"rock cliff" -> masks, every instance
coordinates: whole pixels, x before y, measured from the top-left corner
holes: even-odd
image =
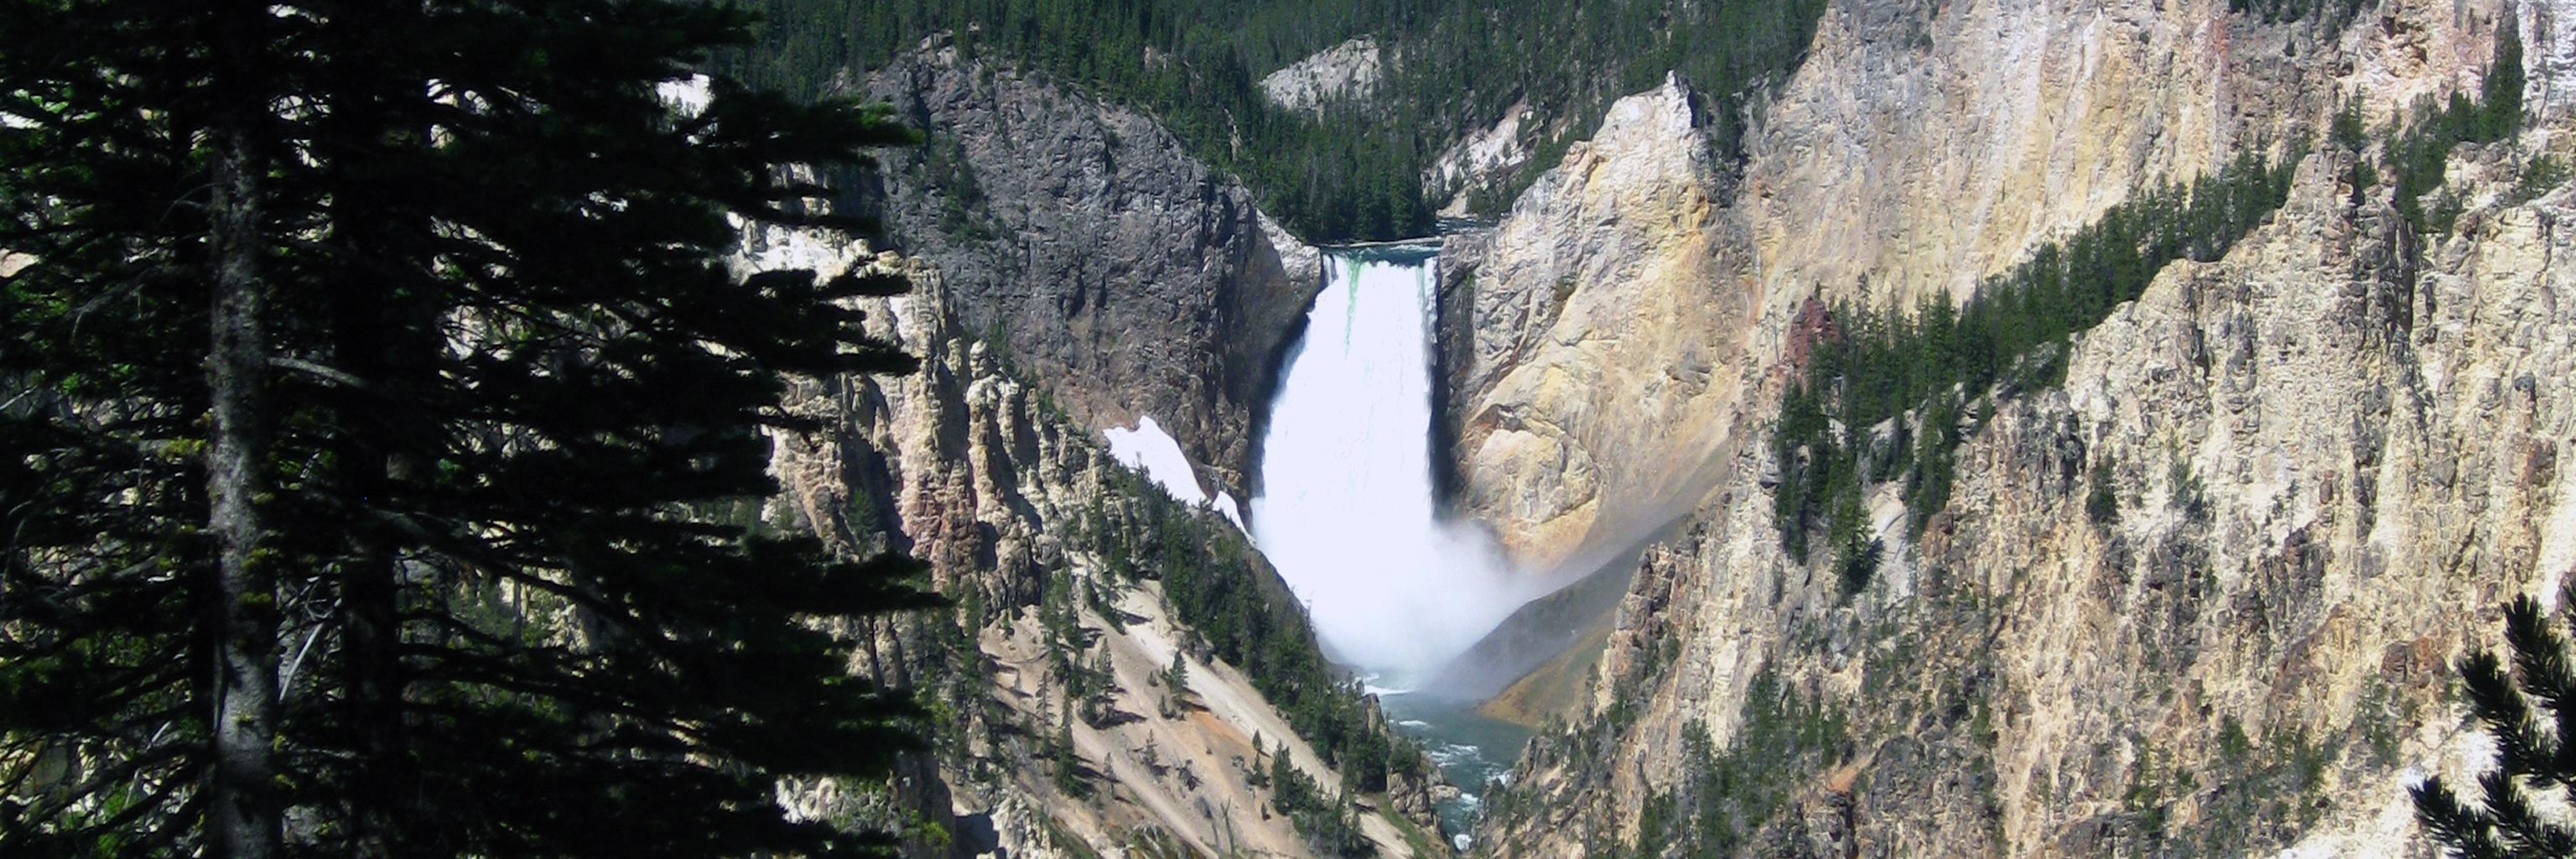
[[[1624,528],[1607,499],[1670,497],[1690,509],[1684,536],[1648,550],[1622,605],[1581,716],[1535,741],[1479,840],[1503,856],[1660,855],[1672,816],[1722,809],[1690,821],[1731,851],[1775,855],[2422,855],[2402,786],[2482,754],[2460,727],[2448,666],[2466,644],[2494,645],[2496,605],[2512,594],[2550,590],[2576,566],[2576,484],[2557,463],[2576,432],[2576,403],[2554,384],[2576,361],[2567,273],[2554,263],[2571,192],[2526,181],[2541,154],[2563,149],[2575,10],[2562,3],[2379,3],[2347,26],[2265,21],[2215,2],[2007,3],[1916,7],[1859,0],[1829,10],[1810,61],[1757,114],[1739,186],[1725,193],[1664,147],[1626,159],[1644,182],[1573,153],[1487,240],[1458,242],[1442,297],[1461,507],[1492,522],[1525,561],[1578,556]],[[2524,35],[2531,126],[2512,142],[2454,151],[2448,180],[2464,211],[2452,230],[2417,233],[2391,204],[2386,183],[2353,188],[2351,152],[2323,145],[2299,163],[2288,204],[2218,260],[2170,264],[2142,297],[2071,341],[2062,385],[1971,394],[1955,492],[1916,540],[1894,484],[1871,487],[1868,516],[1889,560],[1855,593],[1823,564],[1793,564],[1779,548],[1762,439],[1791,366],[1790,330],[1812,297],[1882,306],[1974,285],[2156,179],[2188,177],[2247,147],[2285,153],[2349,99],[2380,129],[2419,95],[2476,90],[2506,15]],[[1713,356],[1659,344],[1612,374],[1582,369],[1628,343],[1721,345]],[[1698,249],[1633,239],[1660,224],[1690,224]],[[1585,218],[1574,201],[1596,194],[1631,201]],[[1614,114],[1593,152],[1635,133]],[[1699,305],[1691,313],[1632,310],[1657,300]],[[1694,389],[1656,372],[1706,367]],[[1661,482],[1704,461],[1696,486]],[[1630,101],[1670,103],[1670,86]]]
[[[1148,414],[1171,432],[1216,491],[1249,498],[1256,418],[1274,386],[1273,365],[1322,283],[1313,252],[1267,221],[1242,185],[1191,158],[1177,139],[1146,116],[1062,90],[1013,70],[963,58],[936,39],[869,76],[863,91],[890,104],[928,136],[923,145],[889,156],[882,214],[898,245],[942,272],[966,328],[997,347],[996,360],[1020,368],[1085,428],[1131,427]]]
[[[1443,261],[1466,316],[1444,319],[1446,340],[1468,345],[1451,356],[1457,468],[1465,507],[1502,533],[1518,558],[1533,565],[1604,550],[1701,501],[1715,474],[1696,467],[1728,431],[1720,412],[1782,352],[1795,311],[1812,297],[1887,305],[1942,291],[1964,300],[1979,280],[2017,262],[2033,243],[2074,230],[2149,182],[2192,177],[2243,149],[2269,150],[2318,128],[2343,91],[2361,92],[2373,123],[2397,114],[2415,95],[2475,82],[2495,17],[2394,6],[2330,33],[2311,22],[2267,26],[2218,2],[2015,2],[1940,6],[1848,0],[1826,11],[1808,61],[1754,110],[1743,165],[1712,171],[1685,125],[1687,90],[1673,83],[1617,104],[1591,143],[1575,150],[1512,206],[1488,247]],[[1617,365],[1628,378],[1583,373],[1584,364]],[[1671,314],[1640,302],[1677,290]],[[1550,480],[1540,461],[1563,461],[1568,479]],[[1594,387],[1570,396],[1551,378]],[[1610,407],[1642,397],[1647,408]]]
[[[1444,248],[1441,351],[1461,510],[1494,527],[1512,560],[1527,570],[1550,570],[1589,551],[1613,549],[1688,508],[1711,480],[1699,473],[1742,386],[1728,366],[1745,348],[1743,333],[1759,306],[1753,283],[1720,275],[1723,249],[1744,244],[1739,230],[1719,217],[1719,171],[1692,119],[1691,91],[1670,79],[1663,87],[1614,103],[1596,137],[1572,147],[1559,166],[1541,177],[1494,230],[1449,241]]]
[[[1383,52],[1375,39],[1364,36],[1347,40],[1263,76],[1258,85],[1263,95],[1274,104],[1292,111],[1321,113],[1328,107],[1344,103],[1365,101],[1374,93],[1385,73]]]
[[[1673,749],[1694,720],[1725,738],[1746,708],[1751,678],[1768,671],[1849,715],[1849,743],[1812,759],[1793,791],[1811,804],[1837,801],[1827,782],[1837,765],[1856,767],[1868,786],[1843,792],[1842,836],[1868,855],[2082,855],[2189,850],[2226,854],[2294,847],[2309,855],[2405,855],[2412,822],[2401,786],[2477,753],[2459,732],[2447,665],[2465,644],[2492,645],[2496,605],[2512,594],[2553,587],[2576,561],[2576,484],[2558,472],[2557,452],[2576,429],[2576,403],[2540,380],[2576,360],[2576,320],[2558,309],[2569,278],[2552,265],[2568,193],[2476,211],[2457,234],[2418,241],[2386,205],[2353,207],[2326,154],[2302,169],[2291,205],[2224,261],[2176,265],[2141,299],[2077,342],[2064,389],[1996,402],[1962,453],[1963,486],[1914,546],[1896,516],[1879,517],[1897,558],[1858,596],[1778,553],[1764,495],[1752,491],[1702,510],[1692,536],[1652,551],[1623,610],[1591,704],[1590,740],[1618,750],[1606,767],[1542,749],[1528,777],[1541,795],[1616,804],[1675,789],[1700,762]],[[1530,817],[1497,835],[1527,850],[1563,843]],[[2461,172],[2511,172],[2521,155],[2464,154]],[[1763,468],[1747,456],[1730,483],[1751,486]],[[2096,490],[2115,500],[2109,517],[2087,510]],[[1615,838],[1620,824],[1595,816],[1596,837]]]

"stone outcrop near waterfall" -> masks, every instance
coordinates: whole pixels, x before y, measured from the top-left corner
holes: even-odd
[[[1191,158],[1178,140],[1148,117],[1029,79],[1012,69],[969,60],[935,39],[871,75],[862,88],[928,134],[924,145],[889,155],[883,217],[900,246],[943,272],[965,327],[1003,350],[995,358],[1027,370],[1081,426],[1097,431],[1151,416],[1175,436],[1215,490],[1248,499],[1254,417],[1273,388],[1276,358],[1321,284],[1315,255],[1257,211],[1249,190]]]
[[[2496,645],[2498,603],[2576,573],[2576,481],[2558,463],[2576,434],[2576,403],[2554,382],[2576,367],[2575,283],[2556,262],[2572,192],[2524,182],[2540,155],[2565,148],[2576,11],[2562,3],[2382,2],[2342,29],[2229,12],[2226,2],[2001,3],[1925,7],[1855,0],[1829,10],[1808,63],[1761,108],[1736,185],[1696,170],[1654,170],[1643,184],[1577,152],[1485,240],[1453,242],[1443,335],[1461,508],[1491,522],[1525,561],[1577,556],[1637,522],[1614,522],[1606,498],[1666,496],[1691,509],[1683,535],[1645,553],[1574,727],[1537,739],[1478,840],[1502,856],[1661,855],[1639,838],[1640,809],[1693,810],[1707,775],[1760,767],[1768,780],[1733,785],[1722,825],[1734,853],[1813,856],[2426,855],[2402,788],[2476,760],[2448,668],[2464,647]],[[2139,300],[2073,340],[2062,385],[1972,394],[1956,491],[1916,540],[1893,483],[1870,488],[1869,517],[1889,559],[1854,593],[1825,564],[1790,562],[1773,523],[1765,433],[1795,358],[1791,334],[1813,299],[1883,306],[1974,286],[2155,180],[2188,178],[2248,148],[2284,154],[2301,135],[2318,144],[2298,167],[2287,205],[2216,261],[2172,263]],[[2464,212],[2450,231],[2416,233],[2389,203],[2387,183],[2353,188],[2351,153],[2322,140],[2334,109],[2358,101],[2375,139],[2416,96],[2476,90],[2505,15],[2523,34],[2530,126],[2512,143],[2457,148],[2448,175]],[[1612,375],[1581,369],[1629,341],[1723,345],[1714,356],[1667,348]],[[1699,249],[1620,239],[1673,224],[1702,237]],[[1636,313],[1686,281],[1694,313]],[[1667,491],[1658,481],[1704,454],[1703,483]],[[1749,736],[1774,758],[1730,760]],[[1580,214],[1590,193],[1633,201]],[[1613,116],[1599,146],[1633,137]]]
[[[771,518],[798,521],[854,553],[894,547],[930,561],[934,586],[961,605],[956,622],[941,614],[915,617],[869,632],[860,672],[917,689],[943,707],[932,768],[911,776],[938,782],[911,800],[913,810],[949,833],[953,855],[1072,857],[1123,853],[1313,856],[1308,840],[1282,815],[1266,814],[1265,755],[1285,754],[1320,785],[1346,783],[1241,671],[1207,654],[1194,629],[1166,613],[1158,581],[1117,576],[1098,538],[1109,521],[1135,516],[1143,481],[1125,473],[1091,433],[1010,368],[962,322],[961,298],[927,262],[804,231],[771,229],[748,240],[746,268],[891,271],[913,279],[907,296],[858,300],[869,331],[923,360],[915,375],[804,380],[793,388],[785,408],[820,425],[816,432],[780,434],[773,467],[785,489]],[[1358,821],[1381,855],[1404,856],[1432,821],[1432,782],[1398,779]],[[1044,603],[1051,589],[1071,612],[1083,680],[1076,680],[1048,649]],[[798,808],[822,817],[870,808],[870,793],[825,784],[792,796]],[[1186,692],[1166,685],[1177,651],[1186,665]],[[1233,528],[1201,512],[1217,535],[1233,539]],[[1273,599],[1288,599],[1274,575],[1267,584]]]
[[[1524,570],[1547,570],[1591,552],[1611,550],[1690,506],[1712,480],[1699,473],[1744,387],[1735,366],[1760,297],[1749,280],[1724,276],[1726,250],[1746,244],[1740,228],[1720,217],[1720,173],[1693,118],[1692,92],[1670,79],[1661,88],[1614,103],[1596,137],[1572,147],[1559,167],[1543,175],[1493,231],[1455,238],[1444,246],[1440,348],[1460,510],[1494,527],[1507,551]]]

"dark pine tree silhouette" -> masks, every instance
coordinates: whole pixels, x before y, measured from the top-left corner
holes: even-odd
[[[879,777],[914,739],[910,701],[849,671],[860,618],[929,604],[911,558],[837,559],[809,536],[730,521],[771,496],[768,433],[812,430],[777,407],[786,376],[907,371],[912,360],[861,333],[846,299],[901,291],[903,278],[795,271],[736,274],[721,261],[742,221],[850,227],[805,205],[829,193],[786,167],[849,168],[906,132],[845,102],[807,105],[714,80],[703,112],[677,117],[654,92],[748,37],[749,20],[729,6],[667,0],[432,0],[400,4],[24,2],[0,3],[0,447],[0,812],[0,855],[691,856],[867,852],[887,838],[787,816],[773,798],[782,777]]]
[[[2512,655],[2512,674],[2494,653],[2481,649],[2468,654],[2458,667],[2472,712],[2496,742],[2497,766],[2478,775],[2476,796],[2466,799],[2436,775],[2411,789],[2419,820],[2425,831],[2463,859],[2490,859],[2576,856],[2576,829],[2537,810],[2532,796],[2535,791],[2566,792],[2576,787],[2576,672],[2571,672],[2567,638],[2555,628],[2537,601],[2525,594],[2506,607],[2506,639]],[[2561,604],[2576,598],[2576,585],[2562,591]],[[2558,619],[2576,626],[2576,613]]]
[[[43,855],[274,854],[280,814],[272,793],[275,685],[258,681],[275,664],[272,566],[250,564],[262,547],[256,496],[234,493],[223,530],[208,497],[213,436],[227,436],[228,493],[264,471],[264,428],[249,408],[264,401],[258,329],[216,325],[217,305],[258,320],[264,236],[277,235],[257,197],[270,191],[263,148],[268,70],[243,59],[269,38],[252,19],[175,1],[126,4],[11,2],[0,9],[0,321],[0,600],[0,854]],[[233,397],[221,415],[213,401],[217,374]],[[216,720],[228,701],[244,719]]]

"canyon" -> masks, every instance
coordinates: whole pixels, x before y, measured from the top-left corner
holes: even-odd
[[[2520,178],[2556,150],[2566,97],[2545,60],[2569,49],[2560,7],[2381,4],[2346,28],[2255,22],[2221,4],[1986,4],[1915,19],[1893,4],[1848,3],[1829,11],[1814,55],[1766,106],[1732,203],[1704,211],[1726,189],[1702,171],[1665,170],[1641,187],[1610,165],[1653,165],[1655,153],[1575,151],[1487,237],[1459,246],[1455,331],[1463,502],[1529,559],[1567,558],[1657,526],[1655,498],[1690,506],[1681,537],[1652,546],[1637,569],[1570,726],[1536,740],[1481,840],[1504,856],[1650,850],[1636,810],[1685,794],[1784,688],[1841,736],[1768,765],[1794,767],[1771,811],[1729,822],[1757,852],[1793,855],[2412,855],[2407,784],[2481,760],[2476,739],[2460,729],[2448,666],[2468,646],[2491,646],[2497,605],[2515,593],[2552,593],[2566,572],[2567,483],[2555,467],[2566,411],[2548,385],[2569,339],[2551,264],[2564,197]],[[2383,196],[2351,181],[2354,152],[2303,150],[2287,204],[2219,260],[2173,263],[2136,302],[2069,344],[2064,382],[2044,390],[1971,392],[1957,489],[1940,511],[1908,511],[1894,481],[1867,487],[1869,527],[1889,558],[1858,592],[1781,551],[1770,489],[1780,470],[1764,434],[1773,403],[1800,375],[1793,345],[1817,303],[1904,307],[1935,294],[1957,298],[2154,178],[2202,173],[2247,147],[2283,150],[2346,105],[2386,126],[2423,94],[2475,89],[2501,27],[2517,28],[2533,62],[2525,95],[2533,126],[2511,145],[2459,147],[2447,172],[2467,211],[2447,234],[2419,235]],[[1634,311],[1672,280],[1690,283],[1697,314]],[[1661,90],[1624,101],[1612,123],[1645,111],[1681,123],[1680,98]],[[1613,350],[1660,340],[1733,346],[1710,357],[1664,346],[1641,366]],[[1705,234],[1680,255],[1636,238],[1676,224]],[[2086,508],[2095,493],[2117,500],[2107,523]],[[1605,518],[1609,498],[1651,512]],[[1614,275],[1556,284],[1585,265]],[[1605,124],[1595,147],[1637,132]],[[1677,481],[1675,462],[1713,469]]]
[[[1520,630],[1544,648],[1514,658],[1504,713],[1536,730],[1465,844],[1496,856],[1668,855],[1684,830],[1760,855],[2422,855],[2405,786],[2480,763],[2449,668],[2465,649],[2492,645],[2502,600],[2556,590],[2576,556],[2576,487],[2557,467],[2576,415],[2555,384],[2576,360],[2555,259],[2564,188],[2530,181],[2564,156],[2576,18],[2560,3],[2370,3],[2353,16],[2268,19],[2220,2],[1918,4],[1846,0],[1828,5],[1807,59],[1748,106],[1740,162],[1716,154],[1705,94],[1677,76],[1623,99],[1491,223],[1450,230],[1432,260],[1428,447],[1443,520],[1487,535],[1532,593],[1583,580],[1595,595]],[[1258,211],[1254,192],[1193,160],[1148,117],[933,44],[880,69],[867,86],[932,131],[932,143],[896,158],[883,196],[902,255],[829,258],[914,272],[922,291],[881,309],[931,363],[930,379],[812,395],[848,436],[779,459],[802,520],[828,530],[859,495],[886,500],[879,523],[1003,615],[1043,601],[1050,570],[1108,582],[1077,535],[1091,506],[1118,503],[1103,440],[1152,420],[1182,451],[1198,498],[1233,500],[1263,534],[1262,430],[1336,252],[1305,247]],[[2189,182],[2248,152],[2289,165],[2287,201],[2221,254],[2165,264],[2140,297],[2053,348],[2063,379],[1961,393],[1957,485],[1938,509],[1913,510],[1898,479],[1863,486],[1866,533],[1885,558],[1859,582],[1783,550],[1774,492],[1784,468],[1769,434],[1829,311],[1971,301],[1994,278],[2161,182]],[[1211,823],[1267,801],[1242,778],[1247,732],[1299,744],[1227,665],[1189,664],[1208,719],[1070,731],[1113,797],[1060,812],[1046,783],[953,791],[1031,850],[1055,832],[1100,850],[1151,851],[1122,833],[1150,823],[1197,852],[1226,853]],[[2479,91],[2507,29],[2522,45],[2525,126],[2507,140],[2452,150],[2440,184],[2456,220],[2421,230],[2378,179],[2355,180],[2423,100]],[[1187,630],[1141,585],[1107,598],[1130,631],[1103,633],[1119,695],[1136,696]],[[976,631],[1013,719],[1044,725],[1058,689],[1023,618]],[[1417,781],[1386,793],[1368,835],[1387,852],[1419,854],[1445,786]],[[1275,98],[1366,100],[1369,44],[1314,58]],[[1200,785],[1176,787],[1132,754],[1187,748]],[[1282,827],[1221,836],[1287,855],[1310,849]],[[1711,804],[1704,778],[1749,767],[1766,773]],[[1840,430],[1870,440],[1920,430],[1914,418]],[[2370,132],[2358,147],[2327,134],[2345,112]],[[1441,187],[1475,184],[1468,158],[1442,168]],[[1341,777],[1302,746],[1291,755],[1322,782]]]

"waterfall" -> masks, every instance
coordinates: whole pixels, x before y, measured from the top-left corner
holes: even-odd
[[[1533,593],[1507,569],[1497,549],[1481,531],[1440,520],[1435,505],[1431,455],[1431,348],[1435,301],[1435,260],[1426,254],[1341,253],[1326,256],[1327,285],[1315,301],[1302,342],[1291,352],[1264,436],[1260,493],[1250,504],[1254,541],[1308,608],[1320,636],[1342,659],[1401,682],[1467,649]]]

